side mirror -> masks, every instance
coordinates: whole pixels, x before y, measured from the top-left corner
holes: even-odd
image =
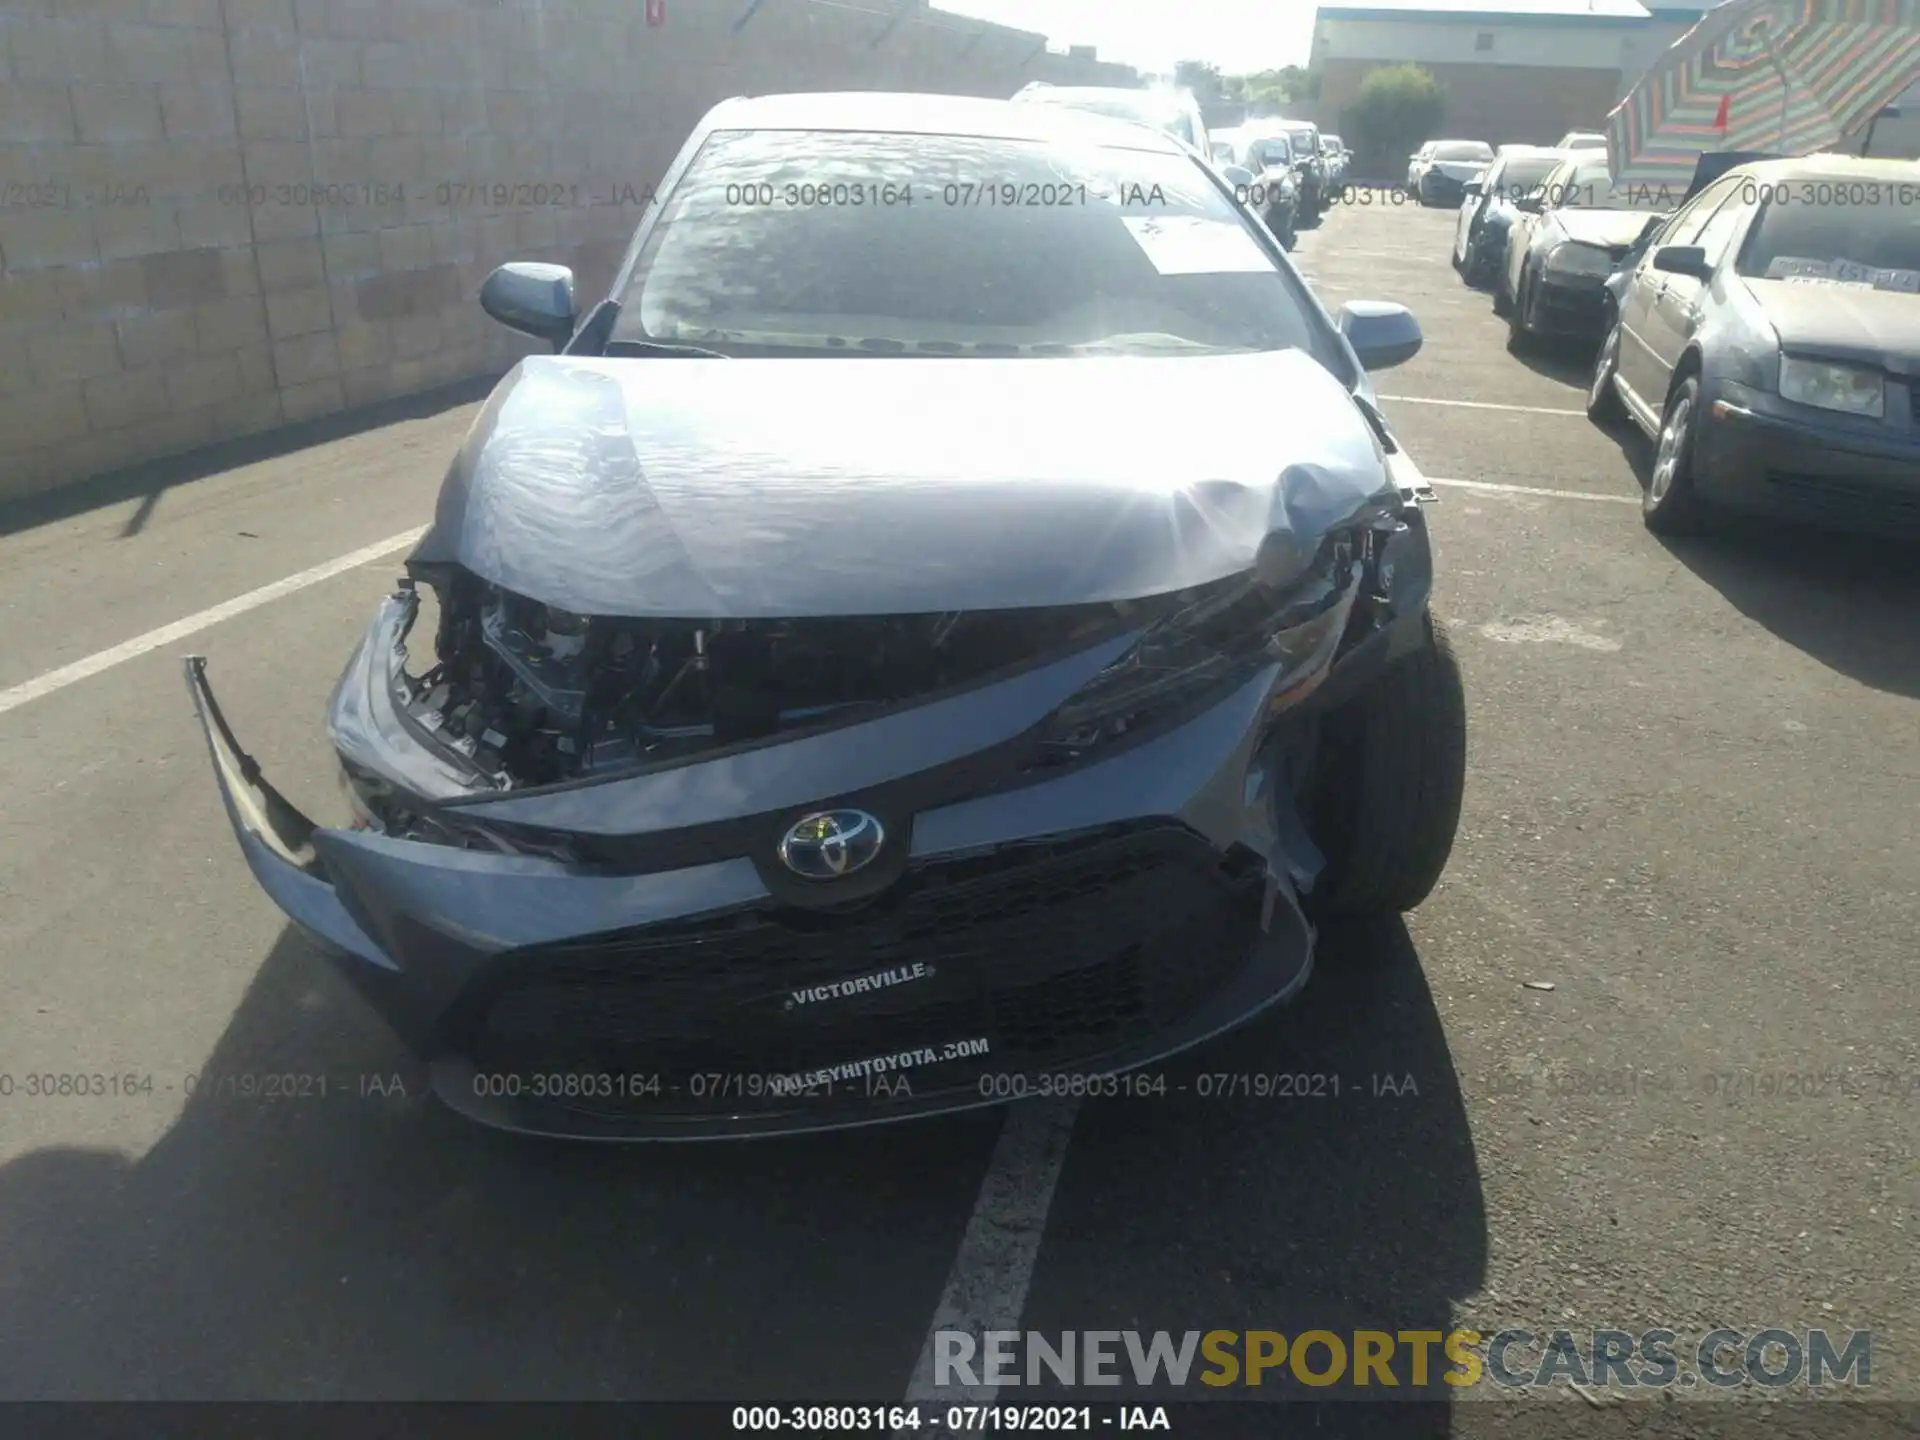
[[[1687,276],[1704,281],[1711,278],[1712,269],[1703,248],[1696,246],[1664,246],[1655,251],[1652,262],[1653,268],[1660,271]]]
[[[1480,197],[1484,192],[1484,185],[1478,180],[1467,182],[1463,187],[1463,194],[1468,197]]]
[[[1376,301],[1350,301],[1342,305],[1337,315],[1339,327],[1364,369],[1371,371],[1399,366],[1418,353],[1423,346],[1423,336],[1418,321],[1406,307],[1395,303]]]
[[[484,283],[479,296],[481,307],[491,318],[512,329],[547,340],[557,353],[573,335],[575,316],[575,288],[573,272],[563,265],[533,262],[513,262],[498,267]]]
[[[1516,210],[1526,213],[1538,215],[1543,213],[1545,208],[1545,196],[1538,192],[1518,196],[1512,203]]]
[[[1231,164],[1222,167],[1221,175],[1236,192],[1253,185],[1256,178],[1252,172],[1243,166]]]

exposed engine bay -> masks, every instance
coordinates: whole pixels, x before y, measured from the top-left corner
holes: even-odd
[[[571,615],[479,580],[458,567],[432,566],[416,573],[439,600],[435,664],[423,673],[399,676],[397,697],[407,720],[508,788],[540,786],[724,748],[845,718],[845,712],[923,698],[1074,645],[1113,626],[1139,607],[1121,602],[1032,610],[726,621]]]

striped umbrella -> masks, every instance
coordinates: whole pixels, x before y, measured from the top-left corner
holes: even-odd
[[[1700,154],[1726,150],[1752,150],[1792,156],[1830,149],[1860,128],[1920,76],[1920,0],[1731,0],[1711,10],[1661,57],[1608,117],[1608,156],[1616,184],[1666,184],[1683,192]]]

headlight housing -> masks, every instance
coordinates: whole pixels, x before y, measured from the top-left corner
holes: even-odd
[[[1329,540],[1307,575],[1279,593],[1247,573],[1183,593],[1122,658],[1110,665],[1054,712],[1044,731],[1042,757],[1047,764],[1072,761],[1116,739],[1176,717],[1222,695],[1268,666],[1280,666],[1273,693],[1274,703],[1299,700],[1322,679],[1347,628],[1365,564],[1360,548],[1371,536]]]
[[[1613,265],[1610,255],[1602,249],[1577,242],[1567,241],[1557,245],[1549,252],[1544,266],[1551,273],[1573,276],[1604,277],[1611,273]]]
[[[1879,371],[1854,365],[1784,356],[1781,360],[1778,389],[1782,398],[1815,407],[1870,418],[1884,418],[1886,381]]]

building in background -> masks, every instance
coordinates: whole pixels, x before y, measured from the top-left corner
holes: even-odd
[[[1313,37],[1313,60],[1321,70],[1321,92],[1314,116],[1334,128],[1371,70],[1403,63],[1416,63],[1431,73],[1447,95],[1446,135],[1490,142],[1551,144],[1569,129],[1604,130],[1607,114],[1654,62],[1711,7],[1638,0],[1355,0],[1319,5]]]

